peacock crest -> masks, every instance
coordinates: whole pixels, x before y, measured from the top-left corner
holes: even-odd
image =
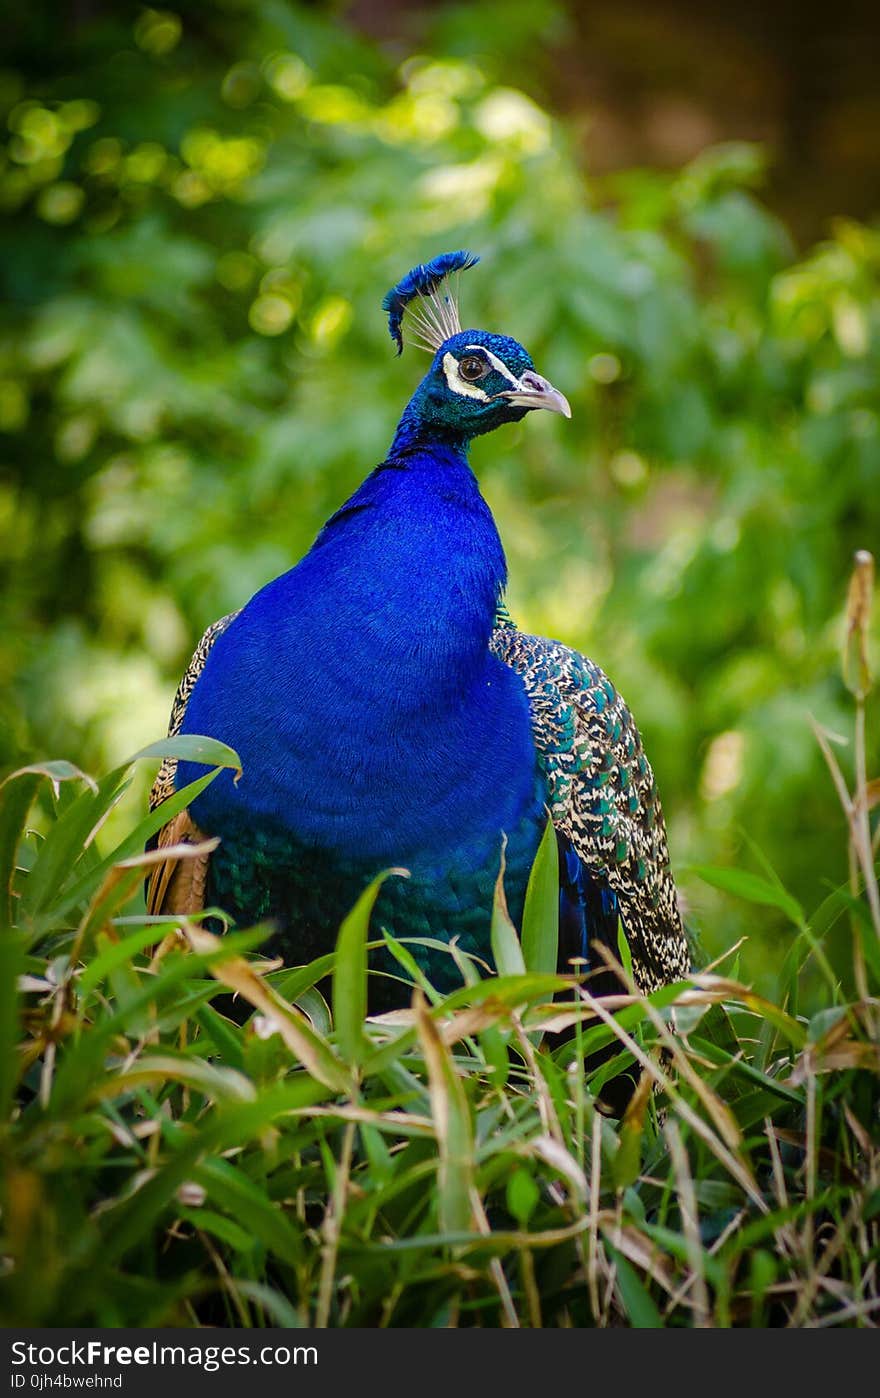
[[[439,255],[426,264],[419,264],[408,272],[384,297],[382,305],[388,316],[389,331],[399,354],[403,352],[404,332],[408,341],[432,354],[446,341],[462,330],[459,316],[457,275],[455,291],[450,290],[449,280],[452,276],[473,267],[480,258],[464,249]]]

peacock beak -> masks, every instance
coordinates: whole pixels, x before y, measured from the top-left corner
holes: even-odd
[[[542,408],[562,415],[567,418],[571,418],[571,408],[565,396],[544,378],[532,370],[528,370],[521,375],[517,388],[503,391],[494,396],[507,399],[518,407],[534,409]]]

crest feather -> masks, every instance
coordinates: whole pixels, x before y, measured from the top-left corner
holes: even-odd
[[[389,331],[400,355],[403,348],[403,319],[406,311],[408,337],[418,346],[432,353],[447,339],[461,330],[457,300],[443,284],[452,273],[469,269],[479,261],[479,257],[464,250],[440,254],[427,264],[420,264],[408,272],[384,297],[382,305],[388,316]]]

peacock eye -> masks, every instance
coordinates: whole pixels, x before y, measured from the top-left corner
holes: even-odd
[[[480,358],[476,356],[467,356],[459,362],[459,369],[462,379],[471,382],[478,380],[488,372],[488,365]]]

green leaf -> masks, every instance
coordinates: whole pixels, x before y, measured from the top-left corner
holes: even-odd
[[[552,821],[548,820],[529,876],[523,916],[522,951],[525,968],[530,971],[551,973],[556,971],[558,962],[559,919],[559,876],[558,847],[555,828]]]
[[[234,1251],[248,1255],[258,1246],[258,1240],[254,1233],[247,1230],[231,1219],[207,1207],[183,1208],[180,1216],[198,1229],[211,1234],[230,1246]]]
[[[258,1188],[255,1194],[238,1180],[232,1184],[227,1173],[209,1168],[224,1163],[214,1158],[231,1147],[240,1148],[290,1111],[301,1110],[325,1100],[327,1089],[303,1074],[294,1081],[264,1090],[256,1101],[223,1104],[195,1134],[187,1136],[167,1161],[131,1195],[124,1195],[101,1214],[98,1229],[71,1280],[72,1320],[87,1312],[94,1289],[101,1284],[103,1269],[121,1260],[160,1219],[181,1183],[194,1176],[218,1201],[228,1205],[237,1218],[243,1218],[250,1228],[258,1221],[260,1234],[264,1229],[269,1237],[277,1239],[277,1254],[295,1263],[300,1254],[300,1238],[291,1224],[279,1223],[280,1212]],[[206,1179],[194,1173],[200,1160],[207,1166]]]
[[[317,958],[306,965],[295,969],[286,969],[271,973],[265,979],[280,996],[291,1003],[296,1003],[302,994],[309,990],[332,971],[335,964],[336,951]]]
[[[509,915],[504,887],[505,858],[502,852],[499,872],[495,887],[491,925],[491,947],[498,974],[508,976],[525,974],[526,968],[521,944]]]
[[[92,900],[80,924],[70,955],[76,959],[89,961],[85,973],[85,994],[89,993],[93,987],[89,974],[95,963],[91,959],[102,930],[111,925],[115,913],[125,906],[142,881],[141,870],[116,866],[107,876]],[[162,934],[153,923],[149,928],[142,926],[129,943],[132,956],[157,941]],[[127,960],[110,954],[109,971],[110,975]],[[80,1001],[80,1016],[83,1011],[85,998]]]
[[[664,1328],[664,1321],[656,1305],[635,1269],[623,1255],[609,1243],[606,1236],[605,1246],[608,1253],[614,1262],[616,1271],[616,1285],[622,1304],[633,1328]]]
[[[13,772],[0,783],[0,790],[24,776],[34,775],[41,779],[49,780],[53,785],[74,780],[81,780],[96,791],[96,783],[92,777],[67,760],[61,759],[37,763],[28,765]]]
[[[455,1070],[451,1056],[429,1012],[424,997],[417,992],[414,998],[418,1030],[428,1072],[432,1112],[440,1157],[437,1177],[439,1220],[442,1228],[454,1232],[470,1228],[472,1219],[471,1192],[474,1186],[473,1167],[473,1132],[469,1107],[463,1084]]]
[[[179,812],[187,807],[216,777],[221,769],[215,768],[170,797],[135,826],[110,853],[93,866],[83,875],[64,887],[49,911],[53,920],[59,919],[91,897],[109,871],[118,863],[141,854],[148,840]]]
[[[612,1173],[615,1187],[621,1191],[634,1184],[640,1175],[642,1148],[648,1105],[651,1094],[651,1080],[647,1074],[643,1074],[625,1111],[618,1133],[619,1146],[612,1163]],[[593,1090],[598,1091],[597,1085],[592,1083]]]
[[[118,769],[100,780],[96,791],[89,788],[82,792],[51,825],[28,875],[21,899],[21,914],[28,919],[36,917],[56,895],[76,867],[79,856],[97,825],[123,793],[127,785],[125,769]]]
[[[182,953],[166,957],[156,975],[144,976],[140,991],[124,1006],[115,1005],[92,1025],[86,1026],[66,1050],[52,1084],[51,1109],[54,1114],[67,1115],[90,1094],[92,1083],[104,1070],[105,1059],[114,1038],[132,1031],[133,1023],[148,1006],[162,1003],[181,982],[199,978],[207,967],[251,949],[267,935],[265,927],[244,933],[227,933],[219,942],[217,949],[210,953]]]
[[[506,1041],[509,1036],[509,1032],[504,1031],[496,1025],[489,1025],[478,1032],[478,1040],[489,1074],[492,1085],[499,1088],[505,1085],[509,1077],[510,1064]],[[480,984],[481,978],[472,958],[462,952],[458,946],[452,945],[450,950],[466,986],[475,987]]]
[[[481,1030],[478,1037],[483,1055],[491,1076],[491,1082],[494,1087],[501,1088],[507,1084],[510,1073],[510,1061],[507,1044],[510,1034],[493,1025]]]
[[[16,1050],[20,1033],[19,1012],[19,977],[25,972],[25,947],[23,937],[18,932],[0,930],[0,1125],[6,1122],[22,1065]]]
[[[271,1287],[258,1282],[238,1279],[235,1284],[238,1292],[266,1311],[274,1325],[284,1329],[298,1329],[304,1327],[305,1322],[301,1314],[296,1311],[287,1298]]]
[[[245,1063],[240,1030],[210,1004],[203,1004],[195,1011],[194,1016],[206,1038],[229,1065],[241,1070]]]
[[[128,766],[142,760],[173,758],[219,768],[230,768],[241,772],[241,760],[233,748],[213,738],[192,734],[185,734],[166,737],[141,749],[132,756],[125,765]]]
[[[94,1097],[112,1096],[145,1082],[155,1082],[161,1086],[167,1082],[178,1082],[214,1101],[236,1100],[245,1101],[255,1100],[256,1092],[253,1083],[243,1074],[231,1068],[217,1066],[190,1055],[176,1055],[167,1050],[165,1053],[139,1056],[131,1067],[119,1074],[104,1077],[94,1091]]]
[[[383,929],[383,941],[389,952],[406,973],[408,980],[419,987],[432,1004],[440,1004],[443,998],[432,986],[413,955],[404,943]]]
[[[623,925],[622,920],[618,918],[617,935],[618,953],[623,969],[632,980],[634,974],[632,953]]]
[[[92,789],[84,792],[54,821],[28,876],[22,899],[23,911],[41,927],[46,921],[41,916],[48,907],[54,922],[87,898],[114,864],[141,851],[146,843],[163,825],[198,796],[223,768],[241,769],[237,753],[223,743],[193,734],[164,739],[145,748],[96,784],[69,764],[55,763],[31,770],[52,780],[86,779]],[[127,787],[129,769],[136,761],[169,756],[213,764],[213,770],[170,798],[138,824],[108,856],[91,863],[86,872],[77,877],[80,855],[89,836]]]
[[[805,925],[805,915],[799,903],[785,889],[769,880],[748,871],[703,865],[692,865],[687,867],[687,871],[696,875],[709,885],[754,903],[779,909],[800,929]]]
[[[40,785],[41,777],[30,772],[26,774],[16,773],[14,782],[11,778],[0,789],[0,866],[0,893],[3,899],[3,904],[0,914],[3,923],[10,925],[14,917],[14,884],[17,866],[17,851],[26,826],[27,817]]]
[[[522,1228],[526,1226],[540,1200],[540,1190],[531,1173],[523,1167],[518,1167],[509,1177],[506,1189],[506,1199],[508,1210]]]
[[[699,1035],[691,1034],[688,1039],[692,1047],[711,1063],[728,1068],[732,1077],[740,1077],[802,1108],[804,1104],[804,1094],[791,1089],[781,1082],[758,1069],[743,1057],[741,1050],[734,1054]]]
[[[299,1230],[292,1221],[292,1215],[281,1208],[244,1172],[227,1160],[207,1159],[202,1161],[194,1171],[194,1179],[203,1186],[213,1203],[226,1209],[236,1222],[245,1226],[273,1255],[294,1266],[302,1260],[303,1246]]]
[[[332,1031],[332,1016],[327,1002],[317,988],[312,987],[305,990],[292,1002],[306,1017],[317,1032],[324,1036],[329,1036]]]
[[[343,1057],[349,1064],[360,1066],[371,1047],[363,1028],[367,1012],[367,947],[370,919],[378,894],[386,878],[394,874],[405,875],[403,870],[386,870],[372,880],[340,927],[336,944],[336,957],[333,973],[333,1013],[338,1044]]]

